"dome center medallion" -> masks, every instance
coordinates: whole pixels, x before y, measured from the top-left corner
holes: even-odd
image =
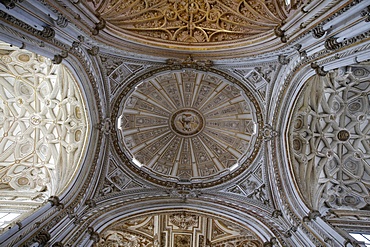
[[[172,130],[173,131],[177,134],[184,137],[189,137],[194,136],[201,132],[204,126],[204,119],[201,113],[200,113],[194,109],[188,108],[183,108],[173,113],[170,119],[170,126]]]

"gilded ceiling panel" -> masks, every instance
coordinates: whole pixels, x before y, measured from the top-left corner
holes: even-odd
[[[148,41],[170,45],[194,45],[206,43],[210,45],[225,44],[237,41],[244,41],[253,38],[260,38],[272,33],[275,27],[281,24],[286,17],[283,9],[285,6],[284,1],[278,0],[263,1],[259,0],[248,1],[242,0],[189,0],[185,1],[173,0],[147,0],[143,1],[139,0],[125,0],[103,1],[96,0],[86,4],[93,8],[97,16],[105,21],[107,30],[125,39],[129,36],[141,42],[148,43]]]

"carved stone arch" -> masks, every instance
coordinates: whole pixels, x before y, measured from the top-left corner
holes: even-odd
[[[309,65],[306,65],[298,71],[291,71],[286,78],[281,78],[281,80],[285,80],[281,85],[278,95],[279,103],[271,114],[270,118],[272,118],[272,127],[279,135],[276,137],[271,139],[271,152],[271,171],[276,177],[276,184],[280,190],[274,192],[275,196],[273,195],[277,207],[287,211],[294,212],[288,217],[292,217],[292,220],[299,222],[303,216],[307,214],[310,210],[302,200],[300,193],[296,186],[293,185],[296,183],[291,183],[294,179],[290,171],[289,163],[286,158],[289,152],[287,141],[287,131],[286,129],[290,122],[290,112],[297,97],[306,80],[315,75],[315,72],[311,69]]]
[[[65,198],[60,198],[68,202],[74,201],[69,210],[73,212],[73,210],[79,210],[76,208],[81,207],[81,202],[88,200],[95,191],[96,187],[90,185],[93,176],[101,171],[92,167],[100,169],[104,166],[98,166],[106,161],[107,155],[101,155],[108,146],[106,143],[109,141],[107,137],[111,131],[109,123],[108,112],[107,108],[108,100],[105,96],[107,93],[103,85],[105,80],[101,74],[97,73],[96,69],[99,65],[95,56],[89,55],[89,51],[80,47],[75,47],[75,49],[70,51],[70,55],[62,60],[62,65],[68,68],[75,78],[83,94],[82,96],[85,102],[85,110],[88,115],[89,132],[87,137],[88,141],[86,145],[86,151],[83,157],[83,165],[74,178],[74,181],[70,185],[69,191],[64,194]]]

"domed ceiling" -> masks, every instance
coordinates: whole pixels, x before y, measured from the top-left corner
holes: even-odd
[[[202,181],[228,174],[242,166],[246,168],[246,159],[253,156],[258,148],[256,141],[258,127],[256,109],[246,94],[240,87],[226,80],[220,76],[212,73],[187,69],[179,71],[170,71],[156,75],[140,83],[121,106],[118,118],[119,140],[121,146],[138,167],[143,167],[158,176],[176,181]]]
[[[96,1],[84,2],[101,21],[96,30],[104,27],[104,32],[109,33],[113,37],[134,43],[184,50],[203,50],[226,49],[260,43],[274,38],[274,28],[278,27],[286,18],[285,3],[281,0],[261,1],[257,0],[253,1],[233,0],[235,1],[217,0],[208,1],[202,0],[198,1],[192,0],[183,1],[171,0],[148,0],[144,1],[134,0]]]
[[[0,48],[0,232],[0,246],[151,246],[155,247],[328,246],[356,246],[348,232],[362,233],[370,229],[370,125],[369,121],[370,81],[369,53],[370,49],[369,1],[289,0],[40,0],[19,1],[0,1],[0,38],[13,45]],[[54,60],[50,60],[24,49],[30,49]]]

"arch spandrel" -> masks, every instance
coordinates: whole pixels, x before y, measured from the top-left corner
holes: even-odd
[[[2,43],[0,57],[0,191],[0,213],[7,213],[26,214],[44,203],[49,197],[60,195],[75,177],[80,167],[82,157],[85,151],[85,144],[89,128],[84,102],[75,78],[65,66],[53,64],[51,60],[28,51],[12,47],[7,44]],[[13,205],[9,207],[4,207],[2,205]]]

